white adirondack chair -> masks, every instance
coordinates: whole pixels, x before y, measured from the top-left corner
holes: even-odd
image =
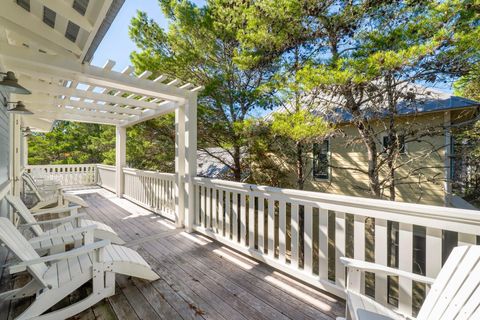
[[[60,188],[61,184],[54,180],[47,179],[43,176],[37,173],[35,176],[31,173],[24,171],[22,174],[27,178],[34,182],[38,187],[43,188]]]
[[[32,275],[32,280],[23,287],[6,292],[0,294],[0,299],[11,300],[35,295],[35,300],[23,313],[15,319],[20,320],[32,319],[43,320],[55,320],[68,318],[92,306],[103,299],[115,294],[115,274],[118,273],[153,281],[159,278],[157,274],[153,272],[148,264],[138,253],[131,249],[122,246],[112,245],[106,240],[99,241],[73,250],[48,256],[40,257],[31,245],[7,218],[0,218],[0,241],[12,251],[21,261],[17,264],[8,266],[8,271],[12,274],[27,270]],[[92,280],[92,293],[81,301],[55,311],[44,313],[50,308],[66,297],[75,290]]]
[[[414,319],[421,320],[480,319],[480,246],[461,246],[453,249],[450,255],[436,279],[431,278],[372,263],[345,258],[340,258],[348,269],[347,300],[347,318],[358,320]],[[362,275],[365,271],[403,277],[432,286],[431,287],[417,317],[413,318],[409,315],[401,315],[367,297],[360,293]]]
[[[84,235],[74,232],[70,235],[64,234],[72,231],[77,228],[81,228],[87,231],[93,226],[93,236],[98,239],[107,240],[116,244],[123,244],[125,243],[111,227],[103,223],[97,221],[85,219],[85,214],[78,213],[79,206],[66,207],[53,209],[47,209],[31,213],[18,196],[6,195],[5,197],[9,204],[15,209],[26,223],[19,225],[19,228],[30,228],[36,236],[30,240],[33,247],[38,250],[49,250],[51,253],[64,251],[66,245],[73,245],[77,246],[85,242]],[[68,213],[66,217],[47,220],[37,221],[36,217],[47,214],[57,214],[59,213]],[[42,229],[42,226],[48,226],[53,224],[57,226],[49,230]],[[51,236],[62,232],[65,236],[60,238]]]
[[[84,207],[88,207],[88,204],[81,198],[77,196],[70,194],[65,194],[58,185],[48,185],[43,187],[39,187],[35,181],[27,172],[21,175],[23,180],[30,190],[34,194],[38,201],[35,206],[31,208],[32,211],[36,211],[46,207],[55,205],[61,207],[66,206],[70,203]]]

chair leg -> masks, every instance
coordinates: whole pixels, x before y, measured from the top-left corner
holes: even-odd
[[[29,282],[24,286],[20,288],[8,291],[0,294],[0,299],[3,300],[12,300],[26,297],[34,295],[38,290],[39,288],[38,283],[36,280],[32,280]]]
[[[60,301],[82,285],[89,281],[91,278],[91,274],[75,277],[68,283],[58,288],[48,289],[43,290],[40,294],[38,294],[33,302],[16,320],[25,320],[40,316],[40,315]]]
[[[85,298],[71,305],[58,310],[53,311],[39,316],[35,316],[34,320],[53,320],[64,319],[69,318],[85,310],[99,302],[105,298],[111,295],[108,290],[104,290],[100,292],[93,292]],[[19,319],[31,319],[29,318],[16,318]]]

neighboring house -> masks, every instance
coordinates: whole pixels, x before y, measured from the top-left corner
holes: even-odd
[[[233,159],[230,153],[226,150],[222,148],[217,147],[215,148],[209,148],[201,150],[197,150],[197,176],[204,177],[222,179],[232,180],[233,178],[232,172],[228,165],[233,165]],[[244,156],[245,154],[241,155]]]
[[[457,123],[478,117],[480,103],[427,88],[421,88],[422,93],[418,92],[420,87],[416,87],[416,95],[415,108],[403,101],[398,104],[397,111],[398,115],[396,120],[399,128],[406,127],[411,131],[434,127],[439,129],[428,134],[420,140],[406,143],[400,135],[401,153],[401,160],[409,163],[396,171],[397,176],[405,178],[396,186],[396,200],[417,203],[442,205],[468,208],[468,204],[460,198],[452,195],[451,186],[451,181],[454,156],[450,128]],[[305,184],[305,190],[360,196],[369,196],[368,189],[368,175],[353,169],[367,170],[368,166],[367,150],[362,143],[352,143],[352,140],[359,137],[358,129],[352,125],[350,115],[343,112],[338,112],[335,107],[335,102],[323,96],[311,111],[334,123],[338,129],[336,133],[321,144],[312,146],[313,154],[313,160],[308,171],[309,175]],[[376,122],[377,142],[377,150],[381,151],[388,143],[382,121]],[[294,185],[295,177],[295,169],[291,168],[292,175],[289,179]],[[383,197],[389,197],[387,189]]]

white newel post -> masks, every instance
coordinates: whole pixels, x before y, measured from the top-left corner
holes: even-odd
[[[189,232],[193,231],[194,203],[194,192],[193,179],[196,175],[197,126],[197,97],[196,93],[192,93],[186,100],[184,104],[179,105],[175,112],[175,127],[176,131],[175,152],[175,170],[176,174],[175,185],[175,200],[176,226],[179,228],[184,227]]]
[[[197,96],[195,92],[187,101],[185,113],[186,121],[185,150],[186,154],[185,173],[185,193],[186,191],[185,200],[185,228],[187,232],[193,232],[194,216],[194,198],[194,188],[193,179],[196,175],[197,165]]]
[[[23,161],[22,165],[25,169],[26,166],[28,166],[28,138],[29,137],[25,136],[23,138],[23,148],[22,152],[23,152],[22,158],[23,156]]]
[[[186,117],[185,115],[186,103],[181,103],[175,110],[175,164],[175,218],[176,227],[181,229],[184,225],[185,217],[185,191],[184,187],[185,167],[185,140],[186,132],[185,125]]]
[[[116,126],[116,157],[115,186],[115,190],[118,197],[122,197],[124,192],[124,178],[123,169],[126,164],[126,127]]]

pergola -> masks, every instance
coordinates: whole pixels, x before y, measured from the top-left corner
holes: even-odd
[[[126,163],[126,127],[175,111],[176,143],[175,162],[178,224],[183,225],[185,213],[189,201],[194,201],[186,197],[192,187],[191,178],[195,177],[196,163],[196,126],[197,92],[202,88],[176,79],[167,81],[167,77],[162,75],[150,80],[152,74],[149,70],[135,76],[133,67],[127,67],[120,72],[112,70],[116,62],[109,60],[102,67],[92,66],[87,61],[92,57],[92,46],[96,46],[121,6],[123,1],[108,0],[104,1],[69,1],[9,0],[2,4],[0,14],[0,71],[14,71],[21,85],[31,91],[31,95],[10,95],[10,101],[22,101],[34,115],[13,115],[14,174],[17,178],[22,168],[20,146],[22,142],[21,127],[29,127],[33,130],[49,131],[54,120],[62,120],[111,125],[116,126],[116,188],[118,196],[123,194],[122,170]],[[75,38],[71,35],[72,24],[76,26]]]

